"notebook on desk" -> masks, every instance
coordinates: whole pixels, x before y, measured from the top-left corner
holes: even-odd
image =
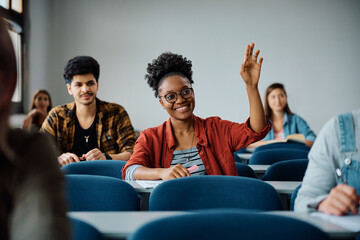
[[[274,143],[278,143],[283,142],[283,143],[288,142],[293,142],[305,144],[305,136],[302,134],[292,134],[290,135],[285,139],[268,140],[267,143],[268,144]]]
[[[161,180],[153,180],[155,181],[149,180],[136,180],[136,182],[144,188],[146,189],[150,189],[154,188],[160,184],[161,183],[165,181]]]
[[[315,212],[311,214],[312,216],[317,217],[330,222],[337,225],[354,232],[360,232],[360,214],[355,215],[351,215],[337,216],[324,213],[320,212]]]

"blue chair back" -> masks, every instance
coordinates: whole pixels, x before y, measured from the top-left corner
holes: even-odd
[[[276,190],[270,185],[258,179],[244,177],[230,176],[192,176],[166,181],[157,186],[150,195],[149,202],[149,210],[153,211],[194,210],[214,208],[238,208],[260,210],[281,210],[281,203],[280,198]]]
[[[99,160],[95,161],[85,161],[68,164],[61,168],[62,172],[65,174],[77,174],[96,175],[107,176],[122,179],[122,173],[121,171],[123,166],[125,165],[126,161],[116,160]]]
[[[139,210],[139,199],[137,194],[133,187],[126,182],[116,178],[103,176],[89,175],[65,175],[66,183],[66,195],[69,207],[69,211],[134,211]]]
[[[296,189],[292,192],[290,200],[290,210],[293,211],[294,209],[295,202],[298,192],[301,187],[301,183],[297,188],[294,188]]]
[[[261,213],[244,213],[234,210],[225,212],[219,211],[199,212],[162,218],[148,223],[140,227],[132,236],[129,240],[170,240],[181,240],[185,239],[190,240],[199,240],[203,239],[210,240],[232,240],[236,239],[247,240],[304,240],[324,240],[328,239],[327,235],[313,225],[297,219],[283,216]]]
[[[236,168],[237,168],[238,176],[254,178],[257,178],[257,176],[253,169],[247,165],[239,162],[235,162]]]
[[[243,148],[234,152],[234,158],[235,162],[243,162],[247,160],[245,159],[243,159],[238,156],[238,152],[239,154],[242,153],[252,153],[248,151],[247,152],[246,148]]]
[[[105,240],[104,236],[93,226],[90,224],[81,220],[71,217],[70,216],[71,232],[72,238],[70,239],[77,240],[82,240],[86,239],[87,240]]]
[[[287,160],[279,162],[273,164],[268,168],[263,176],[263,180],[268,181],[302,181],[306,171],[308,163],[308,159],[296,159],[292,160]]]
[[[249,164],[268,165],[274,164],[274,163],[286,160],[299,159],[303,159],[307,158],[308,152],[307,150],[276,148],[278,149],[271,149],[255,152],[253,154],[249,161]]]
[[[292,149],[296,149],[301,150],[310,151],[310,147],[305,145],[306,144],[301,143],[291,142],[282,142],[278,143],[275,143],[264,145],[258,147],[253,151],[254,153],[259,151],[273,149],[279,148]]]

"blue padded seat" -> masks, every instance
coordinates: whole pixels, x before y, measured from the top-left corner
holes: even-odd
[[[235,162],[236,168],[237,168],[238,176],[246,177],[257,178],[257,176],[253,169],[247,165],[239,162]]]
[[[272,149],[281,148],[290,149],[294,149],[301,150],[310,151],[310,147],[305,145],[306,144],[301,143],[291,142],[282,142],[278,143],[275,143],[263,145],[258,147],[253,151],[254,153],[259,151]]]
[[[66,195],[69,207],[69,211],[134,211],[139,210],[139,199],[137,194],[133,187],[126,182],[116,178],[103,176],[89,175],[65,175],[66,183]]]
[[[306,150],[290,149],[282,148],[279,148],[275,149],[271,149],[255,152],[254,152],[252,156],[249,160],[249,164],[268,165],[274,164],[274,163],[286,160],[299,159],[306,159],[308,155],[308,151]]]
[[[156,187],[150,195],[149,202],[149,210],[155,211],[197,210],[201,209],[222,208],[238,208],[260,210],[281,210],[281,203],[280,198],[276,190],[270,185],[260,180],[246,177],[230,176],[192,176],[165,181]]]
[[[64,174],[76,174],[99,175],[104,176],[115,177],[121,179],[122,179],[122,174],[121,170],[124,165],[125,165],[126,161],[116,160],[98,160],[94,161],[85,161],[77,162],[65,165],[61,169]]]
[[[302,181],[306,171],[309,159],[295,159],[293,160],[287,160],[279,162],[273,164],[268,168],[263,176],[263,180],[268,181]]]
[[[181,240],[185,239],[190,240],[199,240],[203,239],[210,240],[232,240],[236,239],[247,240],[304,240],[324,240],[329,239],[327,235],[313,225],[297,219],[283,216],[261,213],[250,213],[233,211],[219,211],[199,212],[162,218],[157,220],[152,221],[142,226],[132,235],[131,240]]]
[[[290,200],[290,210],[292,211],[294,210],[295,202],[298,192],[302,185],[301,184],[296,188],[294,188],[296,189],[292,192]]]
[[[93,226],[90,224],[86,222],[76,218],[70,217],[70,222],[72,239],[75,240],[84,240],[82,239],[91,240],[105,240],[104,236]]]

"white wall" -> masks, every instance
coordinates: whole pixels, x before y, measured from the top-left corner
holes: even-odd
[[[246,44],[254,42],[264,60],[259,89],[262,97],[267,86],[274,82],[283,82],[287,88],[289,105],[293,111],[306,119],[316,133],[332,115],[360,108],[360,83],[359,79],[360,59],[360,0],[254,0],[250,1],[212,0],[205,1],[199,0],[180,1],[175,0],[68,0],[30,0],[28,47],[30,53],[28,61],[30,93],[39,87],[50,90],[55,105],[72,101],[66,90],[62,74],[63,67],[67,60],[77,55],[90,55],[96,58],[101,65],[99,97],[104,100],[120,103],[126,108],[136,129],[143,129],[160,124],[169,117],[161,107],[144,79],[147,63],[166,50],[181,54],[193,61],[194,87],[196,98],[195,114],[202,117],[216,115],[229,120],[241,122],[246,120],[249,114],[248,102],[244,84],[239,74],[240,65],[242,61]]]

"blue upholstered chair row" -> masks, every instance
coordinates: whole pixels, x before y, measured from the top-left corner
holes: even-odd
[[[234,153],[234,158],[235,162],[242,162],[245,160],[243,159],[238,156],[238,152],[239,154],[246,153],[252,153],[248,151],[247,152],[246,148],[243,148],[235,152]]]
[[[293,142],[289,141],[291,142],[286,142],[274,143],[260,146],[255,149],[254,152],[255,153],[263,150],[276,149],[280,148],[281,149],[290,149],[301,150],[310,151],[310,147],[305,145],[305,144]]]
[[[167,181],[159,185],[152,193],[149,200],[149,210],[190,210],[210,208],[238,208],[262,210],[281,210],[281,204],[279,196],[274,188],[270,185],[260,180],[245,177],[225,176],[194,176],[192,177],[175,179]],[[127,183],[119,179],[110,177],[91,175],[66,175],[66,185],[67,197],[70,211],[116,211],[139,210],[139,199],[137,194],[133,188]]]
[[[311,224],[292,218],[261,213],[255,213],[243,212],[235,210],[229,211],[212,211],[200,212],[169,217],[164,218],[147,223],[138,229],[131,238],[131,240],[181,240],[185,239],[190,240],[199,240],[203,239],[210,240],[232,240],[236,239],[249,240],[261,240],[265,239],[270,240],[304,240],[323,240],[328,239],[326,234]]]
[[[283,149],[292,150],[300,150],[309,152],[310,151],[310,147],[306,146],[305,144],[293,142],[289,141],[291,142],[286,142],[274,143],[261,146],[257,147],[253,152],[253,154],[260,152],[264,150],[277,150],[283,151]],[[234,156],[235,162],[242,162],[245,160],[243,159],[242,159],[236,154],[241,153],[252,153],[244,148],[234,152]]]

